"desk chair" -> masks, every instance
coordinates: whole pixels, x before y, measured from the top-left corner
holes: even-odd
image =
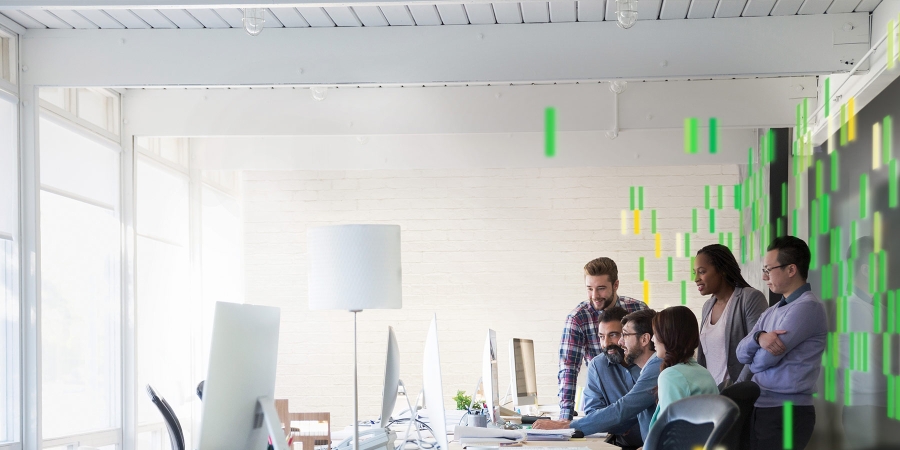
[[[185,445],[183,432],[179,420],[170,406],[164,398],[158,396],[151,386],[147,384],[147,393],[153,403],[157,406],[165,421],[170,437],[172,450],[185,450]]]
[[[750,420],[755,403],[760,394],[760,388],[755,382],[749,381],[745,381],[730,386],[722,391],[721,395],[727,397],[733,401],[738,405],[740,412],[739,418],[735,424],[722,440],[722,445],[729,450],[744,450],[749,449],[750,431]]]
[[[728,431],[738,419],[739,413],[739,407],[733,401],[723,395],[696,395],[679,400],[668,406],[660,415],[649,432],[643,450],[692,450],[700,445],[705,450],[711,450],[720,443]]]

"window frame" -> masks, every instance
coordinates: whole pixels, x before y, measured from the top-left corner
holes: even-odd
[[[43,100],[39,101],[36,145],[40,146],[40,130],[39,123],[41,118],[49,120],[118,154],[119,158],[116,196],[118,200],[116,205],[112,205],[74,193],[47,185],[38,178],[35,188],[38,200],[37,209],[40,210],[40,196],[43,191],[91,206],[111,211],[119,224],[115,265],[111,268],[113,285],[112,290],[118,297],[118,322],[113,326],[118,327],[118,351],[114,352],[118,362],[118,370],[113,375],[114,385],[113,415],[118,418],[113,421],[115,427],[70,435],[47,438],[39,435],[40,448],[65,447],[69,450],[76,450],[80,446],[100,447],[113,445],[120,450],[124,448],[124,421],[128,415],[124,407],[126,379],[128,372],[124,356],[127,328],[124,318],[126,279],[125,273],[124,240],[125,234],[121,226],[126,208],[123,192],[124,153],[118,137],[75,115]],[[112,109],[117,115],[109,121],[120,121],[121,97],[116,94],[118,107]],[[43,391],[43,377],[35,383],[39,394]],[[41,344],[35,356],[40,362],[43,356],[43,349]],[[37,419],[43,435],[43,413]],[[37,242],[41,241],[40,230],[36,236]],[[42,288],[39,280],[37,288],[39,295]],[[75,88],[66,90],[75,93]],[[35,161],[40,166],[40,157]]]
[[[0,25],[0,90],[4,90],[11,93],[17,92],[18,82],[18,34]]]
[[[121,129],[119,123],[121,119],[121,96],[117,93],[106,89],[94,88],[62,88],[64,93],[64,106],[60,107],[43,99],[39,99],[41,113],[47,112],[110,141],[115,147],[122,151],[120,139]],[[79,116],[78,111],[78,89],[86,89],[106,97],[108,102],[108,112],[106,120],[108,129],[101,127]]]
[[[18,169],[22,165],[19,150],[21,143],[21,115],[17,87],[9,83],[0,76],[0,102],[9,102],[14,112],[13,139],[14,158],[13,176],[15,180],[14,197],[16,203],[13,230],[0,231],[0,244],[10,246],[11,250],[5,262],[12,280],[11,297],[16,304],[8,306],[8,312],[14,309],[13,342],[8,344],[14,364],[4,367],[7,385],[0,388],[9,389],[12,397],[10,404],[4,406],[9,414],[6,422],[0,426],[6,427],[10,440],[0,442],[0,450],[14,449],[18,450],[22,449],[23,427],[22,415],[24,384],[24,339],[22,335],[23,326],[22,279],[23,273],[21,261],[22,232],[21,228],[22,210],[21,200],[22,190],[22,176]],[[15,57],[17,46],[17,35],[0,25],[0,36],[8,40],[10,52],[2,56],[12,58],[8,63],[14,69],[17,65]]]

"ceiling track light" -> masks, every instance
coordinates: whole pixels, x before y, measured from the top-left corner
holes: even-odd
[[[322,101],[326,99],[327,93],[327,87],[323,86],[314,86],[310,88],[311,92],[312,98],[317,101]]]
[[[248,34],[252,36],[256,36],[260,34],[264,28],[265,18],[265,8],[244,8],[242,21],[243,27]]]
[[[638,16],[637,4],[639,0],[616,0],[616,12],[617,24],[620,28],[627,29],[631,28],[636,23]]]

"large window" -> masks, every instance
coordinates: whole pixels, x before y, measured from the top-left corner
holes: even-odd
[[[18,251],[18,229],[17,122],[17,110],[13,98],[0,93],[0,443],[13,441],[17,441],[19,394],[19,354]]]
[[[138,419],[137,448],[141,450],[161,450],[170,448],[167,432],[159,412],[142,392],[148,384],[173,407],[182,427],[187,448],[197,447],[201,405],[195,393],[196,385],[205,378],[215,301],[243,302],[241,215],[238,197],[239,177],[236,172],[218,171],[201,172],[190,166],[190,140],[178,138],[136,138],[135,142],[136,250],[136,299],[137,385],[141,392],[137,401]]]
[[[121,292],[119,196],[119,149],[110,141],[51,113],[43,112],[40,121],[40,164],[41,184],[40,207],[41,296],[42,429],[45,446],[87,444],[96,447],[119,444],[121,389]]]
[[[181,423],[186,442],[192,442],[192,405],[196,383],[192,369],[192,324],[195,320],[192,308],[191,284],[189,179],[186,168],[173,164],[144,151],[139,146],[136,161],[136,222],[137,238],[136,255],[137,321],[136,325],[138,405],[138,449],[151,449],[168,448],[168,441],[161,414],[144,393],[144,388],[149,385],[172,406]]]

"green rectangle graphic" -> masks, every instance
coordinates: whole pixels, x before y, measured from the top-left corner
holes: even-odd
[[[556,152],[556,110],[552,107],[547,107],[545,110],[545,155],[548,157],[553,157]]]
[[[672,281],[673,281],[674,274],[673,257],[668,257],[667,266],[667,280],[671,282]]]
[[[889,163],[889,208],[896,208],[898,205],[898,175],[900,175],[898,172],[898,159],[891,159]]]
[[[868,215],[868,204],[869,184],[868,173],[864,173],[860,175],[860,180],[859,187],[860,185],[859,197],[859,205],[860,219],[866,219]]]
[[[840,166],[839,157],[839,152],[836,150],[830,155],[831,161],[830,187],[832,192],[838,191],[840,184],[839,170]]]
[[[686,118],[684,121],[684,151],[688,154],[696,154],[698,151],[699,122],[697,118]]]
[[[645,278],[645,258],[643,257],[639,257],[639,280],[644,282]]]
[[[785,400],[783,408],[783,448],[786,450],[793,450],[793,403]]]
[[[718,206],[716,207],[720,210],[724,208],[724,186],[722,185],[718,185],[717,196],[717,200]]]

